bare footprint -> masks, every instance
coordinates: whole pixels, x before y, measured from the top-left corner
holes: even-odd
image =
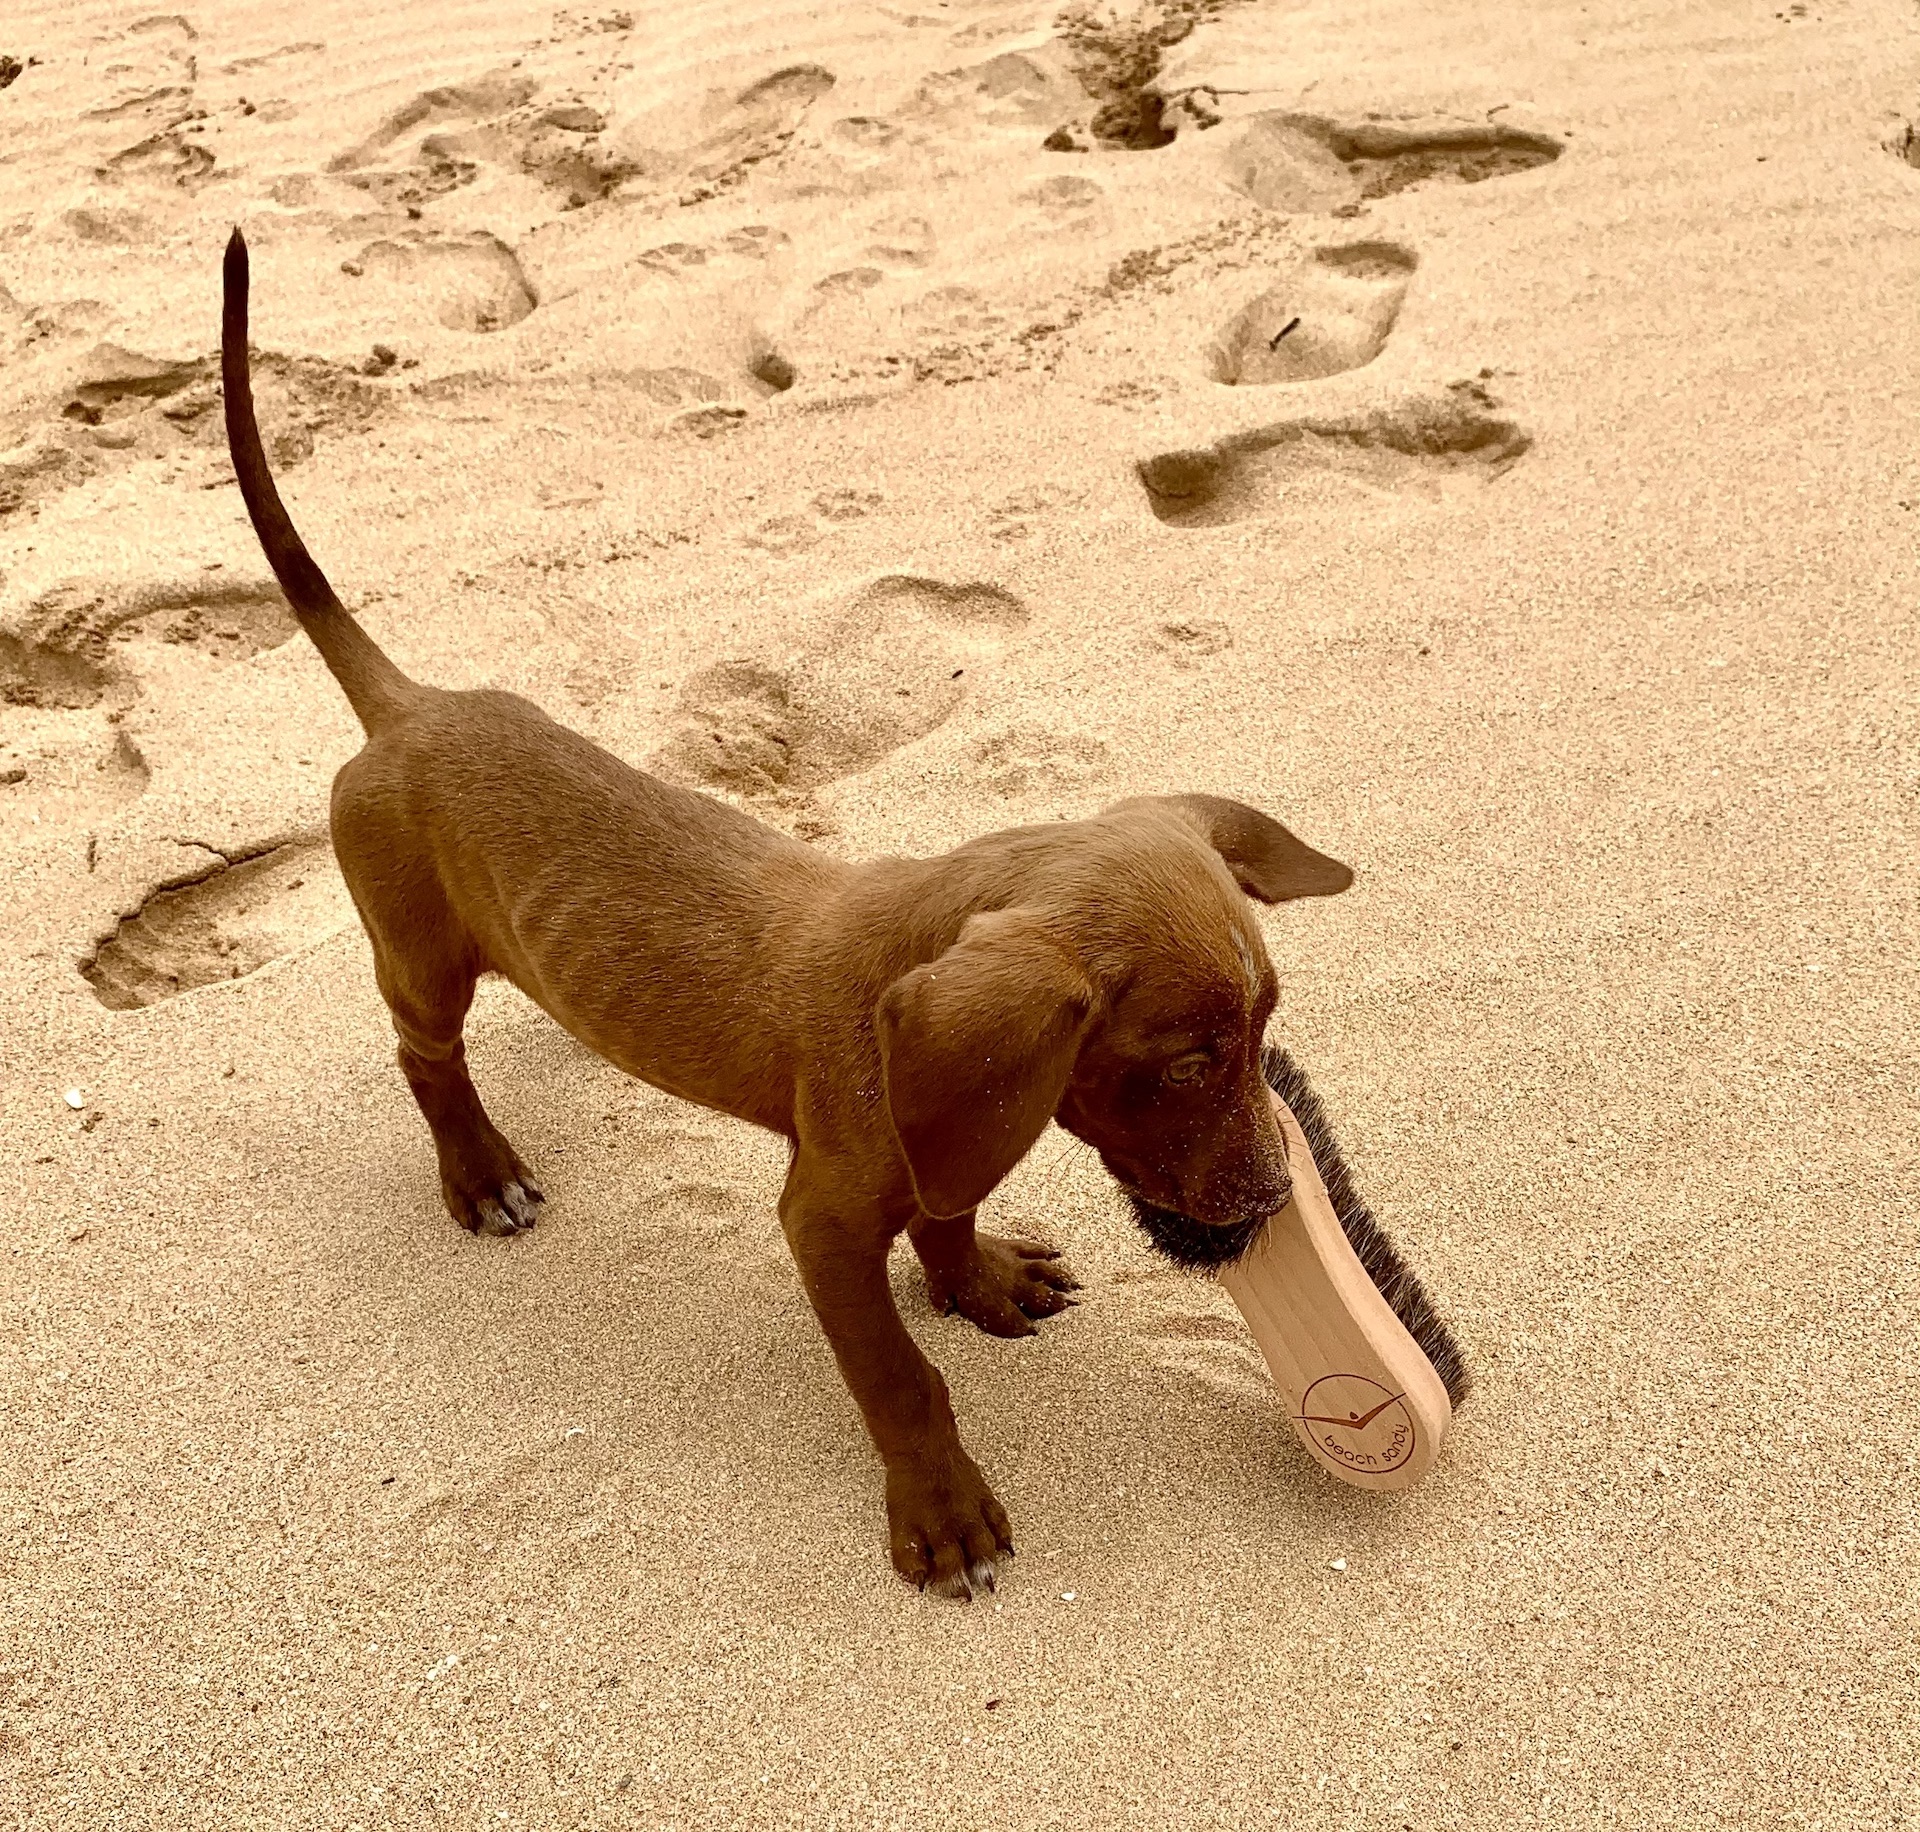
[[[1075,75],[1067,48],[1057,40],[1036,49],[1006,51],[976,64],[931,75],[921,84],[910,107],[913,115],[1027,133],[1052,126],[1086,105],[1087,93]]]
[[[194,105],[198,62],[193,47],[198,35],[189,21],[176,13],[145,16],[97,43],[88,59],[89,66],[109,81],[108,93],[84,112],[84,121],[108,123],[134,136],[129,143],[102,158],[95,175],[112,185],[145,183],[194,191],[215,179],[216,154],[191,132],[199,114]]]
[[[803,63],[779,68],[738,90],[710,94],[694,105],[679,96],[660,102],[657,72],[643,69],[616,90],[612,124],[605,144],[610,155],[624,161],[646,183],[677,188],[681,204],[692,205],[737,187],[754,170],[780,158],[816,104],[836,86],[835,74],[819,64]]]
[[[296,633],[298,625],[278,585],[270,581],[208,578],[200,581],[157,583],[120,594],[114,601],[112,640],[121,645],[145,641],[185,647],[218,660],[244,659],[281,646]]]
[[[0,628],[0,700],[12,705],[46,710],[93,708],[110,699],[124,706],[134,697],[134,687],[105,654],[97,632],[87,627],[63,626],[56,621],[36,619],[21,628]]]
[[[34,514],[45,500],[101,474],[160,457],[201,466],[203,485],[214,481],[208,472],[230,478],[212,358],[156,359],[111,343],[98,343],[40,380],[29,411],[46,414],[38,434],[0,459],[0,520]],[[256,361],[256,391],[265,442],[278,470],[290,467],[312,454],[320,431],[364,428],[389,407],[387,392],[322,359],[264,353]]]
[[[428,148],[421,130],[452,122],[483,122],[525,105],[537,90],[532,78],[500,68],[460,83],[434,87],[416,94],[386,116],[370,135],[328,162],[328,171],[367,191],[388,207],[416,207],[471,181],[476,173],[475,162],[455,156],[443,147]]]
[[[1279,511],[1316,474],[1336,476],[1381,493],[1434,495],[1450,488],[1483,484],[1506,472],[1532,443],[1518,424],[1497,414],[1491,397],[1476,383],[1388,408],[1328,418],[1303,418],[1235,434],[1206,447],[1162,453],[1137,467],[1153,513],[1163,522],[1185,528],[1216,526]]]
[[[1248,118],[1224,149],[1230,180],[1263,207],[1289,213],[1350,212],[1368,200],[1429,183],[1474,183],[1535,169],[1558,159],[1563,145],[1548,135],[1482,122],[1341,122],[1318,116],[1277,111]]]
[[[177,125],[188,111],[198,75],[197,30],[180,14],[154,14],[102,35],[89,49],[87,67],[105,87],[82,118],[105,121],[146,121],[150,125]]]
[[[446,328],[475,333],[496,332],[526,319],[538,303],[519,261],[508,246],[484,230],[462,236],[447,237],[418,234],[376,242],[363,249],[354,264],[370,275],[388,279],[418,296],[433,318]]]
[[[118,1011],[150,1006],[201,987],[243,977],[354,922],[353,905],[324,839],[289,842],[231,860],[219,858],[187,879],[152,892],[80,961],[80,971],[101,1004]]]
[[[1215,337],[1207,355],[1212,379],[1228,385],[1261,385],[1318,379],[1365,365],[1381,352],[1393,328],[1418,258],[1392,243],[1370,242],[1318,250],[1292,273],[1250,301]]]
[[[988,529],[994,539],[1007,542],[1026,540],[1042,522],[1062,510],[1081,506],[1087,499],[1084,491],[1064,485],[1042,483],[1015,490],[991,505],[988,511]]]
[[[820,640],[782,663],[734,657],[702,670],[683,683],[676,713],[676,731],[649,766],[671,777],[768,799],[799,796],[864,770],[943,724],[969,694],[969,671],[992,658],[1029,620],[1024,602],[996,586],[888,574],[854,595]]]
[[[741,536],[741,544],[750,549],[784,557],[804,552],[818,543],[824,534],[814,517],[800,514],[787,514],[768,518]]]
[[[189,646],[204,655],[234,660],[254,655],[288,640],[297,626],[278,586],[268,581],[204,578],[131,586],[71,581],[48,589],[0,625],[0,701],[44,709],[126,707],[138,694],[138,680],[115,650],[144,641]]]
[[[97,169],[99,177],[112,181],[143,181],[194,192],[215,179],[216,155],[205,145],[177,129],[169,129],[147,137],[108,157]]]

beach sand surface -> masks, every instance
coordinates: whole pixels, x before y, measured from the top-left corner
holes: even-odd
[[[1920,12],[1907,0],[1223,4],[1068,16],[1025,3],[490,5],[9,0],[0,44],[0,1140],[13,1200],[0,1292],[0,1824],[39,1828],[682,1827],[1894,1828],[1920,1817],[1915,1044]],[[965,1607],[915,1595],[886,1564],[881,1476],[779,1235],[780,1143],[621,1078],[502,983],[482,988],[468,1039],[483,1096],[550,1194],[530,1238],[472,1239],[450,1223],[325,829],[327,786],[360,734],[271,582],[230,479],[214,377],[220,247],[236,221],[252,242],[256,390],[282,489],[320,564],[402,667],[437,684],[511,687],[600,742],[849,857],[940,851],[982,832],[1181,788],[1243,796],[1358,870],[1349,894],[1261,913],[1282,988],[1273,1031],[1311,1072],[1365,1192],[1465,1342],[1479,1380],[1435,1473],[1402,1497],[1349,1492],[1310,1465],[1226,1294],[1155,1262],[1092,1158],[1052,1132],[990,1203],[986,1225],[1057,1242],[1085,1284],[1081,1308],[1012,1344],[935,1314],[903,1248],[895,1288],[1017,1533],[998,1596]]]

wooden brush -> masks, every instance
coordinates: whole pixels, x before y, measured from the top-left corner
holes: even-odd
[[[1461,1348],[1431,1305],[1427,1294],[1354,1190],[1343,1158],[1305,1076],[1284,1050],[1269,1048],[1261,1060],[1287,1146],[1294,1195],[1286,1207],[1268,1220],[1239,1258],[1219,1268],[1218,1276],[1240,1310],[1284,1399],[1298,1437],[1322,1466],[1346,1482],[1372,1490],[1408,1489],[1430,1468],[1470,1383]]]

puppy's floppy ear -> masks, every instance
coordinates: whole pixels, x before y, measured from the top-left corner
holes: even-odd
[[[1103,811],[1110,814],[1148,807],[1160,807],[1179,816],[1219,853],[1245,894],[1268,904],[1302,897],[1334,895],[1347,889],[1355,878],[1350,867],[1309,847],[1276,820],[1238,801],[1202,794],[1131,798]]]
[[[973,916],[945,954],[906,973],[885,991],[874,1014],[889,1113],[923,1210],[938,1219],[974,1209],[1037,1141],[1063,1096],[1094,1006],[1094,988],[1028,912],[1017,909]]]

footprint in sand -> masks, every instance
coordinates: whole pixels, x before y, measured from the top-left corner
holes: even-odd
[[[142,210],[129,206],[80,206],[67,210],[60,219],[63,226],[79,241],[103,247],[130,248],[139,246],[154,238],[156,233],[153,222]]]
[[[278,585],[270,581],[208,580],[185,583],[158,583],[119,594],[113,602],[112,641],[120,645],[155,642],[187,648],[217,660],[245,659],[277,647],[291,639],[299,627]]]
[[[954,283],[929,289],[903,307],[903,320],[928,336],[954,338],[978,337],[1001,328],[1008,322],[1006,313],[996,308],[981,290],[970,285]]]
[[[152,892],[85,956],[78,968],[101,1004],[118,1011],[150,1006],[201,987],[241,978],[355,922],[351,900],[325,840],[306,838],[231,860],[217,857],[188,876]]]
[[[420,92],[391,112],[365,139],[328,161],[327,170],[364,190],[390,208],[418,207],[473,180],[477,166],[439,146],[429,146],[433,128],[451,122],[481,122],[507,113],[530,101],[537,87],[531,79],[507,70],[493,70],[463,83],[440,86]]]
[[[108,158],[97,168],[98,176],[109,181],[146,181],[194,191],[215,180],[216,157],[208,147],[175,128],[149,136]]]
[[[1180,527],[1209,527],[1280,512],[1316,477],[1332,477],[1380,493],[1426,495],[1485,484],[1510,469],[1529,448],[1530,438],[1517,424],[1497,413],[1492,397],[1476,382],[1386,408],[1334,417],[1296,419],[1231,435],[1210,446],[1161,453],[1137,467],[1152,512],[1162,521]]]
[[[1218,619],[1176,619],[1156,623],[1148,637],[1154,647],[1169,658],[1176,669],[1190,671],[1197,669],[1204,659],[1224,652],[1232,646],[1232,632],[1227,624]]]
[[[1094,180],[1071,174],[1057,174],[1028,184],[1018,194],[1017,201],[1025,208],[1034,227],[1044,234],[1099,235],[1111,228],[1112,218],[1104,188]]]
[[[675,176],[682,163],[652,143],[642,122],[638,138],[609,132],[610,115],[570,94],[540,95],[538,81],[522,72],[503,67],[465,82],[424,90],[387,116],[368,137],[334,158],[327,168],[392,207],[420,208],[434,198],[474,181],[483,165],[535,179],[570,210],[608,198],[631,180]],[[777,73],[733,98],[688,158],[696,168],[704,157],[732,157],[750,163],[776,149],[763,142],[791,133],[812,95],[832,85],[831,75],[806,69]]]
[[[184,645],[206,656],[238,660],[277,646],[294,635],[296,624],[277,585],[261,581],[204,579],[127,587],[68,582],[41,593],[22,611],[0,620],[0,701],[45,709],[124,708],[138,695],[138,679],[115,650],[144,642]]]
[[[820,639],[785,662],[733,657],[702,670],[683,683],[675,715],[675,732],[648,766],[672,778],[770,800],[790,800],[862,771],[940,727],[967,698],[973,675],[1024,628],[1030,615],[1022,600],[991,584],[888,574],[854,594]]]
[[[975,64],[935,74],[922,81],[908,108],[909,116],[935,119],[950,126],[962,123],[978,128],[1009,130],[1028,136],[1037,128],[1051,127],[1085,106],[1088,95],[1075,74],[1072,56],[1060,40],[1031,49],[1006,51]]]
[[[216,155],[196,136],[200,113],[194,105],[198,63],[193,48],[198,35],[191,23],[178,13],[145,17],[97,42],[88,58],[89,71],[107,79],[107,95],[82,113],[82,122],[102,122],[139,137],[99,160],[95,175],[110,184],[150,182],[195,191],[215,178]]]
[[[936,236],[931,222],[923,215],[904,212],[884,216],[872,226],[872,239],[864,251],[867,259],[884,266],[919,268],[930,264],[936,247]]]
[[[1304,381],[1333,375],[1370,363],[1382,350],[1395,324],[1418,257],[1385,241],[1319,249],[1291,274],[1250,301],[1216,334],[1207,354],[1211,378],[1227,385],[1260,385]]]
[[[740,537],[742,546],[779,557],[788,557],[808,550],[823,538],[823,530],[813,517],[802,514],[788,514],[768,518]]]
[[[742,546],[784,558],[811,549],[830,533],[833,525],[867,518],[879,511],[885,501],[879,492],[851,487],[844,487],[815,494],[805,512],[776,515],[761,522],[740,537]]]
[[[421,141],[421,161],[431,169],[470,173],[478,164],[487,163],[537,179],[570,209],[605,199],[638,172],[635,164],[609,149],[603,138],[606,119],[596,110],[576,101],[531,108],[463,131],[427,134]]]
[[[1087,501],[1087,492],[1074,487],[1049,482],[1022,487],[997,500],[988,509],[988,531],[995,540],[1010,542],[1024,540],[1032,536],[1042,522],[1063,510],[1080,507]]]
[[[63,374],[55,373],[32,392],[47,418],[39,435],[0,459],[0,525],[15,514],[31,514],[47,498],[105,472],[155,458],[185,462],[204,487],[230,479],[214,359],[155,359],[110,343],[98,343]],[[255,359],[256,398],[265,442],[277,469],[289,468],[313,453],[318,432],[364,429],[390,406],[388,391],[322,359],[261,353]]]
[[[780,157],[816,104],[836,86],[835,74],[818,64],[804,63],[779,68],[751,82],[695,95],[662,92],[660,74],[650,67],[639,69],[616,85],[610,113],[614,124],[605,141],[611,156],[621,160],[643,185],[676,189],[680,204],[691,206],[734,188],[753,170]]]
[[[1353,213],[1365,201],[1430,183],[1470,184],[1536,169],[1558,159],[1563,144],[1546,134],[1486,123],[1380,121],[1342,122],[1311,115],[1275,112],[1248,117],[1223,149],[1230,181],[1258,204],[1285,213]]]
[[[93,42],[86,60],[90,75],[105,82],[105,94],[84,112],[82,119],[114,121],[139,120],[174,126],[187,112],[198,76],[197,31],[188,19],[179,14],[156,14],[141,18],[125,28],[107,32]]]
[[[12,706],[52,710],[90,709],[108,702],[123,707],[135,697],[135,687],[106,655],[102,633],[82,625],[64,625],[57,619],[32,617],[17,627],[0,627],[0,701]]]
[[[846,522],[864,519],[879,512],[884,505],[884,497],[880,491],[856,486],[842,486],[816,493],[809,504],[815,514],[828,522]]]
[[[142,677],[160,663],[151,647],[142,664],[142,645],[171,645],[217,661],[248,658],[289,639],[296,627],[278,587],[270,582],[196,580],[132,588],[62,585],[40,595],[25,611],[0,620],[0,787],[8,791],[0,806],[0,832],[38,826],[54,830],[101,819],[146,790],[149,773],[143,756],[117,721],[141,694]]]
[[[536,307],[535,295],[513,251],[492,234],[478,230],[463,236],[410,235],[369,244],[349,266],[398,286],[417,297],[438,323],[450,329],[474,333],[493,333],[524,320]]]
[[[972,760],[981,782],[996,794],[1011,799],[1037,794],[1054,795],[1080,791],[1103,773],[1111,752],[1106,742],[1093,734],[1052,725],[1022,724],[986,737],[973,748]]]

